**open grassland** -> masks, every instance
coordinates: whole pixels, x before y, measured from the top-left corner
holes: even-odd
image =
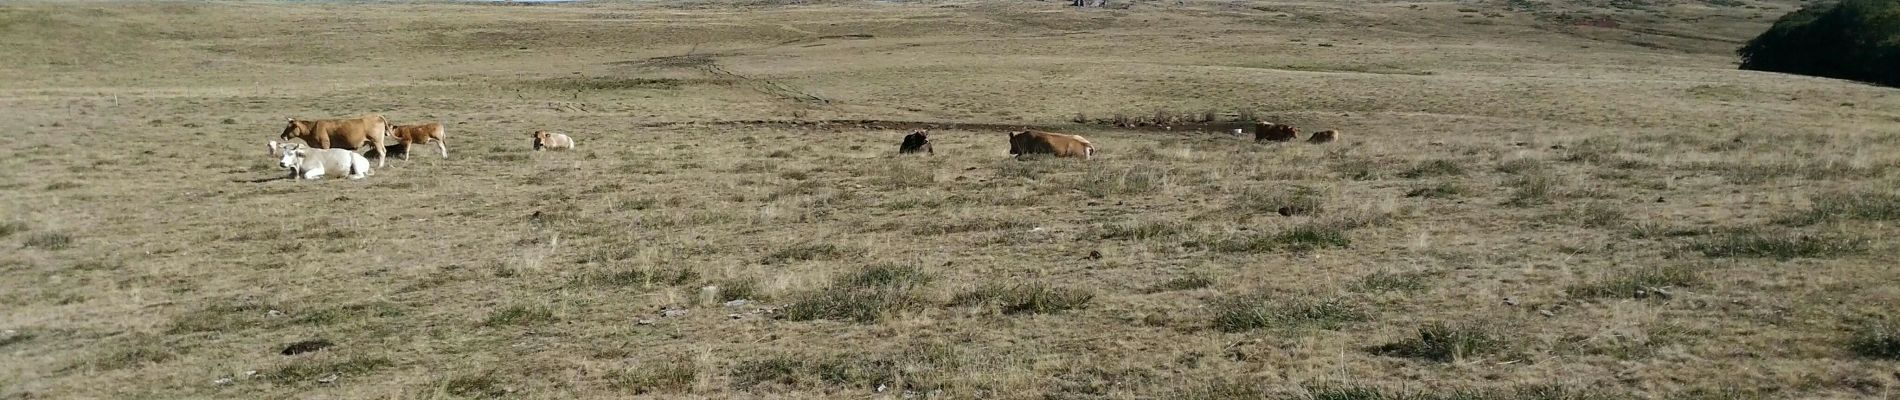
[[[1839,81],[1733,70],[1732,48],[1793,7],[1792,1],[1512,1],[1497,2],[1135,2],[1084,11],[1049,2],[575,4],[555,6],[350,3],[0,3],[0,316],[0,398],[778,398],[1558,399],[1885,398],[1900,393],[1900,260],[1893,237],[1900,218],[1900,91]],[[372,112],[403,122],[444,120],[451,158],[421,150],[362,181],[286,182],[262,145],[290,118],[340,117]],[[1159,114],[1248,116],[1347,134],[1337,144],[1276,144],[1186,129],[1132,131],[1070,121]],[[1100,146],[1096,160],[1009,159],[1001,127],[1021,125],[1085,134]],[[902,126],[934,125],[935,157],[894,157]],[[580,143],[573,153],[529,152],[532,130],[566,132]],[[772,121],[870,120],[822,125]]]

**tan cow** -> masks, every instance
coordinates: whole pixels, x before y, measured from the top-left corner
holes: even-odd
[[[432,142],[436,144],[443,158],[447,158],[445,139],[446,134],[442,124],[434,122],[424,124],[410,125],[390,125],[385,129],[397,142],[390,147],[400,146],[406,150],[409,144],[427,144]],[[408,159],[408,152],[404,151],[401,156],[404,160]]]
[[[385,138],[387,133],[388,120],[379,114],[371,114],[350,119],[309,120],[301,120],[289,118],[280,138],[287,141],[293,137],[303,139],[311,148],[324,149],[335,148],[351,150],[358,150],[368,146],[377,153],[378,168],[384,166],[386,162]]]
[[[1324,131],[1316,132],[1309,138],[1308,142],[1317,144],[1320,143],[1326,143],[1335,141],[1339,139],[1340,132],[1336,130],[1326,130]]]
[[[1256,141],[1266,141],[1285,142],[1297,139],[1298,131],[1294,126],[1264,122],[1255,122],[1255,135]]]
[[[1009,132],[1010,146],[1010,155],[1015,156],[1026,154],[1051,154],[1057,157],[1076,157],[1086,160],[1092,157],[1095,150],[1092,142],[1081,136],[1048,132],[1027,130],[1018,132]]]
[[[573,149],[575,145],[573,140],[565,134],[548,132],[543,130],[537,130],[533,135],[533,139],[532,143],[534,150],[541,150],[545,149],[558,151],[569,150]]]

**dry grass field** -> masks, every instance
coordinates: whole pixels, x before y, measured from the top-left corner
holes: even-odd
[[[444,3],[138,2],[0,3],[0,382],[0,399],[139,398],[405,398],[1616,399],[1893,398],[1900,394],[1900,229],[1900,91],[1849,82],[1734,70],[1733,49],[1798,4],[1785,0],[1138,1],[1091,10],[1038,1],[585,3],[535,6]],[[335,118],[370,113],[448,125],[448,159],[423,150],[362,180],[288,181],[264,148],[289,118]],[[1159,114],[1260,119],[1346,132],[1343,142],[1266,144],[1219,132],[1115,128],[1092,120]],[[1003,129],[1019,125],[1087,135],[1100,146],[1095,160],[1009,158]],[[909,126],[932,126],[936,156],[896,157],[898,139]],[[531,152],[528,135],[538,128],[570,134],[580,146],[573,152]]]

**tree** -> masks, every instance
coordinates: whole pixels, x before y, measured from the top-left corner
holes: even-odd
[[[1739,49],[1742,69],[1788,73],[1855,80],[1900,87],[1900,0],[1843,0],[1811,4],[1782,17],[1768,30]]]

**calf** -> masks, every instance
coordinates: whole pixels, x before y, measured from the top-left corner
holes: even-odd
[[[1297,139],[1298,131],[1294,126],[1262,122],[1255,122],[1255,137],[1256,141],[1264,141],[1285,142]]]
[[[559,151],[573,149],[575,145],[574,141],[566,135],[557,133],[553,133],[542,130],[537,130],[533,136],[533,146],[534,150],[541,150],[545,149]]]
[[[1092,157],[1095,149],[1091,142],[1082,136],[1029,130],[1009,133],[1011,156],[1019,156],[1025,154],[1050,154],[1056,157],[1074,157],[1086,160]]]
[[[1326,130],[1324,131],[1316,132],[1309,138],[1308,142],[1317,144],[1322,143],[1327,143],[1339,140],[1340,132],[1336,130]]]
[[[410,125],[393,125],[386,127],[386,132],[395,139],[396,143],[390,146],[402,146],[405,151],[408,144],[428,144],[432,142],[437,146],[443,158],[447,158],[445,139],[446,134],[442,124],[434,122],[424,124]],[[408,154],[406,151],[401,154],[401,158],[408,159]]]
[[[899,154],[906,154],[923,153],[930,154],[935,154],[927,137],[927,130],[913,130],[910,134],[906,135],[900,145]]]
[[[372,174],[368,159],[361,154],[346,149],[325,149],[307,148],[294,144],[284,144],[279,148],[283,155],[280,161],[280,167],[290,170],[292,179],[300,179],[317,180],[326,177],[346,177],[350,179],[361,179]]]
[[[355,150],[368,146],[378,154],[378,167],[385,165],[386,155],[384,140],[387,135],[388,120],[381,115],[372,114],[349,119],[301,120],[290,118],[279,139],[300,138],[311,147],[319,149],[328,149],[333,148]]]

